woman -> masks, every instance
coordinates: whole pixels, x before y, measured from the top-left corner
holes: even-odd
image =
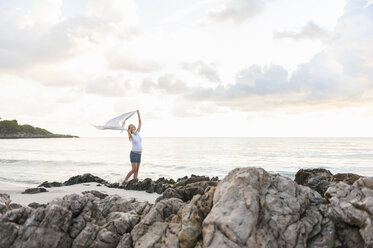
[[[141,143],[142,141],[140,134],[141,124],[142,124],[139,111],[138,109],[137,111],[139,123],[138,128],[136,131],[136,127],[132,124],[129,125],[127,130],[128,132],[128,136],[130,141],[132,141],[132,149],[130,153],[130,159],[132,167],[132,169],[127,175],[125,179],[126,182],[132,174],[134,175],[134,179],[137,179],[139,169],[141,161],[142,145]]]

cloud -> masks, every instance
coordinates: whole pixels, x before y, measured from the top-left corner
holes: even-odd
[[[164,74],[158,78],[157,83],[153,81],[153,80],[149,78],[145,78],[140,86],[141,90],[146,93],[150,93],[154,91],[159,91],[164,92],[170,94],[181,94],[186,93],[190,91],[190,89],[185,82],[177,78],[175,75],[171,74]]]
[[[207,64],[202,61],[196,61],[198,62],[188,63],[182,63],[182,66],[185,70],[193,72],[202,77],[212,82],[220,82],[221,80],[218,74],[214,64]]]
[[[120,97],[128,95],[128,93],[131,89],[131,84],[129,80],[124,81],[121,79],[113,77],[103,77],[90,82],[86,85],[85,92],[90,93],[97,94],[102,96],[111,97]]]
[[[280,65],[273,65],[265,67],[254,65],[240,71],[236,76],[233,84],[221,84],[213,88],[196,88],[187,94],[187,98],[205,102],[207,101],[215,103],[221,106],[227,106],[241,111],[264,110],[270,110],[280,108],[289,108],[301,106],[306,109],[306,106],[335,107],[343,107],[362,105],[373,102],[373,5],[366,6],[365,1],[351,0],[346,6],[344,15],[340,18],[330,40],[325,49],[317,54],[307,63],[301,65],[294,71],[290,73]]]
[[[138,58],[138,56],[135,56],[118,48],[119,49],[114,49],[106,55],[106,60],[108,61],[110,68],[120,70],[126,70],[132,72],[142,72],[146,73],[155,71],[159,69],[160,65],[155,61],[154,60]]]
[[[65,69],[64,64],[70,62],[79,57],[87,54],[98,53],[107,47],[113,46],[117,43],[122,43],[140,34],[137,24],[136,7],[134,1],[123,1],[115,0],[106,5],[102,1],[92,0],[88,1],[88,13],[81,13],[72,17],[66,17],[61,14],[62,1],[46,0],[37,0],[30,10],[6,7],[0,8],[0,38],[0,73],[10,73],[37,80],[41,77],[32,77],[45,73],[42,71],[50,71],[53,66],[59,67],[51,70],[56,71],[54,79],[48,81],[55,85],[65,85],[59,74],[70,75],[70,71]],[[45,79],[40,82],[45,83]]]
[[[266,0],[228,0],[220,9],[212,10],[207,13],[208,17],[212,20],[219,23],[226,22],[232,22],[236,24],[240,24],[246,20],[251,18],[255,16],[261,12],[264,8]]]
[[[175,117],[184,118],[189,118],[205,116],[210,115],[214,113],[219,113],[223,112],[222,108],[213,104],[209,103],[202,103],[196,104],[189,101],[182,100],[178,100],[176,104],[172,108],[171,112]]]
[[[321,27],[314,23],[314,22],[311,21],[304,25],[299,32],[294,32],[288,31],[278,32],[274,34],[274,38],[289,38],[297,40],[302,39],[319,39],[324,40],[328,38],[330,34],[329,34],[327,30]]]

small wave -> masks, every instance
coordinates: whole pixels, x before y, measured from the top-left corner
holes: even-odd
[[[52,160],[25,160],[5,159],[0,159],[0,166],[3,165],[17,165],[24,166],[31,165],[31,166],[35,165],[39,165],[60,166],[67,166],[65,165],[72,166],[70,165],[77,166],[93,166],[104,165],[107,163],[100,162],[96,162],[86,161],[88,162],[82,161],[78,161],[66,160],[62,161]]]
[[[0,181],[7,182],[19,183],[34,184],[39,184],[43,182],[39,180],[28,180],[16,179],[8,178],[0,177]]]

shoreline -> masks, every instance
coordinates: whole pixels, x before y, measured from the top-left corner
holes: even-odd
[[[42,135],[23,134],[15,134],[13,135],[0,135],[0,139],[25,139],[42,138],[80,138],[79,136],[67,135],[60,134]]]

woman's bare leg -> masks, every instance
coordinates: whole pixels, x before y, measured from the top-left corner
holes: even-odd
[[[136,172],[137,165],[136,167],[136,164],[138,163],[131,163],[132,167],[132,170],[129,172],[128,173],[125,179],[126,182],[128,179],[132,174]],[[133,177],[136,178],[138,177]]]
[[[140,163],[136,163],[136,171],[134,173],[134,178],[137,178],[140,165]]]

